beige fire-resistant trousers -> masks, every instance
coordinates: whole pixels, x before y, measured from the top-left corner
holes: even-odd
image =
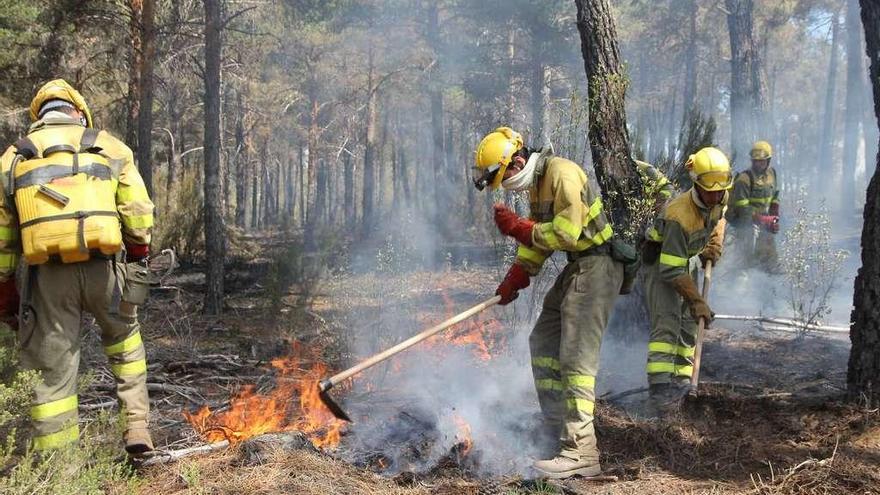
[[[583,257],[567,265],[545,297],[542,311],[529,338],[534,379],[542,412],[549,425],[559,425],[561,455],[575,459],[598,459],[594,426],[595,378],[598,370],[601,340],[623,280],[623,266],[606,254]]]
[[[648,350],[647,371],[648,381],[650,385],[678,382],[689,382],[693,372],[693,362],[697,329],[697,324],[690,312],[688,305],[668,281],[663,280],[659,273],[659,262],[642,267],[645,278],[646,295],[651,325]],[[695,281],[698,273],[698,258],[694,257],[689,260],[688,271]]]
[[[137,306],[122,300],[127,265],[104,259],[95,259],[81,263],[65,264],[46,264],[29,268],[26,278],[20,328],[20,364],[24,369],[40,371],[42,381],[35,389],[35,404],[30,411],[34,430],[33,443],[36,450],[56,448],[78,440],[78,423],[77,375],[80,358],[81,315],[84,310],[92,314],[100,327],[104,350],[117,383],[117,395],[129,424],[148,421],[149,404],[146,383],[146,361],[137,318]]]

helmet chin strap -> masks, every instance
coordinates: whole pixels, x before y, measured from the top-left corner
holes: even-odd
[[[534,151],[530,156],[523,169],[513,176],[502,181],[501,185],[505,190],[518,191],[530,188],[533,184],[535,176],[535,171],[540,153]]]

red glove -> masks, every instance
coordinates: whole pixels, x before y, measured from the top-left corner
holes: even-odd
[[[779,217],[780,215],[780,207],[779,203],[771,203],[768,212],[769,215]]]
[[[529,275],[525,270],[521,264],[514,263],[508,271],[505,277],[494,294],[501,296],[500,305],[507,305],[518,297],[518,291],[528,287],[530,283],[530,279]]]
[[[149,256],[149,245],[141,244],[137,244],[125,242],[126,254],[126,262],[137,262],[141,261]]]
[[[760,225],[769,232],[776,233],[779,231],[778,216],[768,215],[760,215],[757,217],[759,225]]]
[[[520,243],[528,247],[532,247],[532,229],[536,222],[519,216],[504,205],[499,203],[494,205],[494,220],[501,233],[513,237]]]
[[[11,278],[5,282],[0,283],[0,320],[9,324],[14,328],[17,328],[17,316],[19,308],[19,295],[16,286],[14,277]]]

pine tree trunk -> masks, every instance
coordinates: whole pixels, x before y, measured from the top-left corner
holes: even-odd
[[[763,122],[765,105],[764,88],[761,76],[760,59],[753,32],[753,0],[725,0],[731,48],[731,141],[734,160],[743,163],[748,163],[748,153],[753,142],[758,139],[767,139],[767,130]]]
[[[221,33],[222,25],[220,0],[205,0],[205,61],[204,82],[205,86],[204,107],[205,124],[204,129],[204,151],[205,155],[204,178],[205,244],[206,268],[206,287],[204,303],[204,312],[209,315],[220,315],[223,309],[225,242],[225,230],[222,206],[222,195],[220,161],[220,85]]]
[[[846,18],[847,42],[847,75],[844,120],[843,160],[841,178],[841,213],[845,215],[853,213],[856,204],[855,195],[855,173],[857,165],[859,144],[861,143],[861,110],[864,104],[862,97],[864,93],[863,85],[864,71],[861,33],[862,27],[859,18],[859,0],[848,0]]]
[[[848,391],[851,398],[859,402],[866,401],[868,406],[874,408],[880,406],[880,175],[875,171],[868,187],[861,242],[862,252],[862,266],[856,277],[850,335],[852,344],[847,377]],[[869,73],[873,91],[875,117],[880,124],[880,4],[875,0],[861,0],[861,13],[870,65]],[[880,165],[880,153],[873,159]]]
[[[839,37],[840,25],[836,11],[831,19],[832,27],[832,39],[826,90],[819,159],[815,173],[820,174],[825,170],[833,170],[833,148],[835,132],[835,110],[836,81],[838,66]],[[824,182],[830,186],[829,181]]]
[[[236,198],[235,221],[236,226],[244,228],[245,224],[247,199],[246,200],[248,186],[247,177],[248,145],[244,129],[244,120],[245,112],[241,92],[237,96],[237,103],[238,111],[236,116],[235,139],[236,150],[235,155],[236,179]]]
[[[140,97],[137,127],[138,138],[137,157],[138,169],[143,179],[149,195],[153,196],[152,140],[153,114],[152,112],[154,88],[153,70],[156,53],[156,36],[154,26],[154,0],[143,0],[140,31],[143,53],[139,74],[140,86]]]
[[[633,244],[639,234],[638,212],[632,210],[626,198],[641,198],[643,194],[636,168],[631,156],[628,132],[626,127],[625,96],[630,81],[624,73],[617,41],[616,27],[609,0],[576,0],[578,13],[577,20],[588,84],[589,112],[590,116],[589,137],[592,158],[606,211],[611,217],[616,235]]]
[[[690,0],[689,5],[689,24],[685,65],[685,80],[683,96],[683,122],[687,119],[689,114],[696,109],[697,73],[698,60],[697,55],[697,17],[699,12],[697,2],[697,0]]]
[[[363,214],[362,225],[365,233],[369,232],[375,220],[375,195],[377,183],[376,156],[378,109],[378,90],[375,86],[374,60],[372,51],[370,51],[369,59],[368,88],[364,142],[364,180],[362,204],[362,210]]]

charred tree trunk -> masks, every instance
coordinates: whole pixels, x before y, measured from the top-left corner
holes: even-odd
[[[142,24],[143,10],[143,0],[129,0],[130,13],[129,26],[131,37],[131,42],[129,58],[129,72],[127,102],[127,107],[128,118],[126,124],[126,142],[137,154],[138,148],[137,143],[141,96],[141,81],[140,77],[144,61],[143,54]]]
[[[578,14],[577,23],[580,34],[588,84],[589,111],[590,115],[589,136],[591,154],[605,205],[614,225],[615,233],[628,242],[635,244],[639,229],[638,215],[627,202],[626,198],[642,198],[642,190],[636,168],[631,156],[628,132],[626,126],[625,97],[629,81],[624,73],[617,41],[616,27],[609,0],[576,0]]]
[[[836,81],[838,61],[839,41],[839,25],[838,14],[836,11],[832,16],[831,20],[832,26],[832,40],[826,89],[823,124],[820,147],[820,156],[817,165],[820,168],[814,172],[820,175],[823,169],[833,169],[833,149],[835,130],[834,107],[836,91]]]
[[[140,84],[140,99],[137,126],[138,138],[137,157],[138,169],[144,181],[148,193],[152,198],[153,194],[152,139],[153,115],[152,111],[154,88],[153,70],[156,53],[155,43],[154,14],[154,0],[143,0],[142,7],[141,24],[140,28],[143,53],[139,76]]]
[[[852,399],[867,402],[869,407],[880,407],[880,177],[875,170],[868,187],[861,242],[862,250],[862,265],[855,280],[854,307],[851,318],[852,323],[850,333],[852,343],[847,376],[848,391]],[[875,117],[880,124],[880,4],[875,0],[861,0],[861,13],[870,65],[869,73],[873,91]],[[880,165],[880,153],[873,159]]]
[[[731,48],[731,94],[730,98],[731,114],[731,136],[732,152],[735,160],[746,160],[752,143],[760,137],[765,138],[766,130],[762,120],[765,106],[764,89],[761,74],[760,58],[753,32],[753,0],[725,0]]]
[[[245,112],[241,92],[237,97],[237,104],[238,110],[236,118],[235,137],[236,148],[235,155],[236,181],[236,194],[235,225],[244,229],[246,216],[247,176],[248,147],[247,145],[244,127],[244,118]]]
[[[205,61],[204,82],[205,86],[204,107],[205,124],[204,129],[204,150],[205,154],[204,177],[205,245],[206,267],[206,287],[204,303],[204,313],[211,315],[219,315],[223,311],[225,242],[225,229],[222,205],[220,154],[221,137],[220,132],[220,85],[221,35],[222,25],[220,0],[205,0]]]
[[[864,92],[863,85],[864,71],[861,35],[862,29],[859,18],[859,0],[848,0],[846,18],[847,40],[847,75],[844,126],[843,161],[841,180],[841,211],[844,215],[853,213],[856,204],[855,197],[855,176],[857,165],[861,125],[861,110],[864,104],[862,97]]]

